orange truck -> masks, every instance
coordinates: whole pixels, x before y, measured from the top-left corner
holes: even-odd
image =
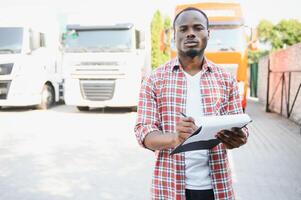
[[[241,7],[239,3],[204,2],[199,3],[178,5],[176,8],[175,14],[188,7],[195,7],[205,12],[209,19],[210,38],[207,46],[205,55],[210,60],[216,63],[235,76],[237,80],[243,108],[245,111],[246,105],[247,85],[248,81],[247,77],[248,57],[248,46],[246,30],[244,24]],[[175,44],[171,44],[171,53],[172,57],[176,56]]]

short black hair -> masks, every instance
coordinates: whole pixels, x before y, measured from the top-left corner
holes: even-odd
[[[209,28],[209,20],[206,14],[201,10],[197,8],[193,7],[188,7],[184,9],[178,13],[175,17],[173,23],[173,27],[175,31],[175,23],[178,18],[180,15],[181,14],[186,11],[192,11],[190,10],[200,12],[205,18],[207,22],[207,28]]]

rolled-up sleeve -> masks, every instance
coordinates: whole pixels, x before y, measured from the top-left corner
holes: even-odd
[[[138,107],[137,112],[137,118],[134,130],[135,131],[135,135],[138,142],[142,147],[146,148],[144,144],[144,140],[147,134],[152,132],[155,131],[159,131],[160,124],[159,119],[159,114],[157,110],[157,102],[156,100],[157,96],[156,96],[153,78],[153,74],[144,80],[141,86],[139,97]]]
[[[242,114],[243,112],[241,101],[239,93],[238,84],[237,86],[237,82],[232,76],[231,78],[230,85],[230,89],[228,103],[228,114]],[[249,136],[249,132],[247,127],[245,127],[241,129],[243,130],[243,131],[247,137]]]

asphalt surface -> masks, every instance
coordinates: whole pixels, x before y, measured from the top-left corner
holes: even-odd
[[[9,108],[0,111],[0,200],[129,200],[145,200],[150,198],[150,188],[154,157],[153,153],[138,146],[134,136],[133,129],[136,113],[121,109],[100,109],[87,112],[78,112],[75,107],[59,105],[47,111],[35,110],[28,108],[13,109]],[[301,155],[301,139],[300,126],[276,114],[264,113],[264,107],[256,102],[250,100],[246,111],[254,121],[249,126],[250,136],[247,144],[238,149],[229,151],[236,197],[239,200],[301,200]]]

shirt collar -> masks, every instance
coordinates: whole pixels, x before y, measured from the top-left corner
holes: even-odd
[[[180,69],[181,68],[182,68],[181,64],[178,57],[174,58],[171,62],[172,72],[173,72]],[[209,61],[208,61],[206,57],[204,57],[204,61],[203,63],[202,70],[211,72],[212,70],[212,63]]]

